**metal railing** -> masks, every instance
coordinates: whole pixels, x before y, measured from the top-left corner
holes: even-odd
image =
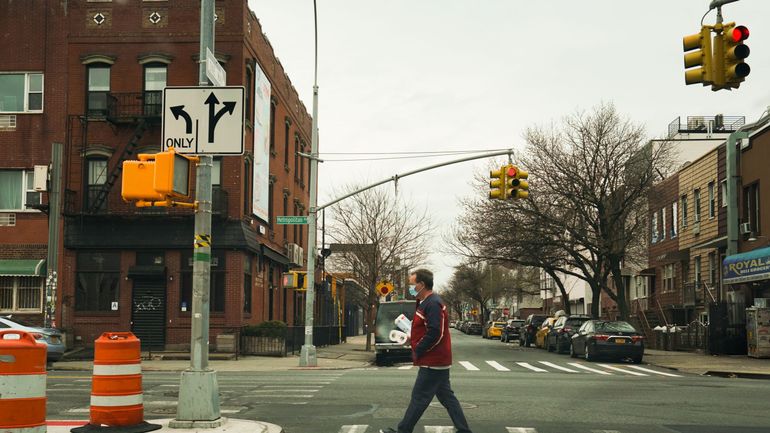
[[[745,116],[729,116],[718,115],[714,116],[688,116],[683,123],[681,117],[675,118],[669,125],[668,129],[669,137],[673,136],[678,133],[700,133],[713,132],[717,133],[732,132],[736,131],[745,124]]]
[[[153,92],[113,93],[106,94],[106,118],[119,120],[141,118],[156,119],[160,119],[163,107],[162,92]]]
[[[247,355],[274,356],[283,356],[292,355],[300,353],[302,345],[304,344],[305,326],[291,326],[285,328],[282,336],[270,337],[240,336],[239,350],[240,354]],[[322,347],[340,344],[346,340],[346,330],[345,326],[313,326],[313,345],[317,347]]]
[[[657,306],[658,310],[659,318],[662,319],[666,327],[670,326],[669,325],[665,314],[659,301],[657,297],[655,299]]]

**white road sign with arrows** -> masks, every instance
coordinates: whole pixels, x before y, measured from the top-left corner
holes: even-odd
[[[174,147],[177,152],[189,154],[204,154],[229,155],[244,154],[244,128],[243,124],[244,112],[244,87],[166,87],[164,91],[162,125],[162,150]]]

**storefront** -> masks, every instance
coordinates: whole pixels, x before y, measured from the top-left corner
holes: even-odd
[[[723,263],[723,277],[724,284],[728,285],[728,297],[733,297],[736,301],[741,299],[746,306],[753,306],[755,298],[770,298],[770,247],[764,247],[747,252],[726,257]]]

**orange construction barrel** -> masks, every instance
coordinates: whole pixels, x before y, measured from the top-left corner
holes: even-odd
[[[46,368],[47,346],[36,341],[33,335],[21,330],[2,330],[0,334],[0,431],[14,433],[46,433]]]

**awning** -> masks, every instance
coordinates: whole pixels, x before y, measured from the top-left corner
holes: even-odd
[[[46,259],[2,259],[0,262],[0,275],[5,276],[45,276],[46,272]]]
[[[280,253],[272,249],[265,244],[261,244],[261,249],[262,255],[277,263],[281,264],[285,266],[289,265],[290,261],[287,257]]]
[[[713,239],[692,247],[691,249],[708,249],[721,248],[726,247],[727,243],[727,236],[717,238]]]
[[[743,253],[729,256],[724,259],[723,266],[723,276],[725,284],[731,284],[770,279],[770,247],[766,247]]]

